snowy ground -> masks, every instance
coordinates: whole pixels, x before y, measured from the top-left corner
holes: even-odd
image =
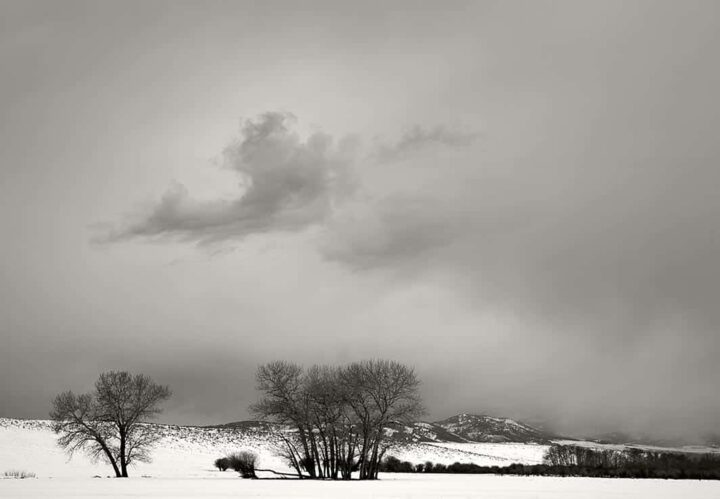
[[[203,497],[261,497],[352,498],[356,497],[439,498],[563,498],[572,499],[595,498],[720,498],[720,481],[628,480],[580,478],[522,477],[482,475],[384,474],[378,482],[325,482],[288,480],[241,480],[234,471],[220,472],[212,468],[213,460],[229,452],[245,449],[254,450],[260,457],[259,467],[288,470],[266,437],[251,436],[232,431],[187,427],[160,426],[164,437],[153,452],[153,462],[132,468],[130,479],[105,478],[111,471],[107,465],[94,463],[81,454],[69,459],[59,447],[47,421],[25,421],[0,418],[0,477],[5,471],[20,470],[35,473],[36,479],[0,479],[0,498],[34,498],[143,497],[160,498]],[[546,446],[522,444],[433,444],[410,444],[392,451],[396,457],[419,463],[429,460],[437,463],[472,462],[483,465],[502,465],[514,462],[531,463],[541,462]]]
[[[180,498],[198,497],[209,498],[264,497],[281,498],[435,498],[536,499],[636,499],[717,499],[720,495],[720,482],[711,481],[631,480],[579,478],[522,477],[482,475],[385,475],[377,482],[329,482],[286,480],[241,480],[226,473],[215,479],[152,478],[108,479],[68,478],[46,479],[0,480],[0,498],[120,498],[125,497]]]

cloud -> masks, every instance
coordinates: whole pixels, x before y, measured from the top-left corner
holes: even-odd
[[[720,247],[715,230],[720,214],[720,198],[714,193],[720,177],[710,145],[688,154],[680,138],[659,144],[654,130],[636,131],[631,142],[614,121],[594,120],[587,136],[601,135],[604,139],[568,141],[565,134],[549,135],[522,151],[523,143],[487,142],[482,150],[463,140],[453,142],[441,133],[411,132],[389,146],[382,157],[346,147],[321,133],[301,141],[289,116],[271,113],[244,124],[240,139],[225,150],[225,165],[237,174],[243,190],[237,199],[198,201],[181,185],[172,186],[146,217],[126,227],[117,238],[174,238],[204,243],[237,239],[258,233],[320,226],[319,251],[327,261],[366,276],[400,275],[402,279],[442,286],[470,308],[473,319],[489,314],[508,326],[496,346],[488,346],[487,358],[498,358],[504,373],[493,399],[524,405],[531,394],[534,399],[528,413],[591,427],[656,428],[688,433],[709,429],[720,410],[710,380],[717,378],[716,358],[720,353],[720,313],[714,299],[720,295]],[[468,327],[468,332],[450,339],[453,344],[482,343],[489,333]],[[676,411],[678,400],[694,410],[687,416]],[[493,369],[478,368],[483,379],[493,375]],[[618,145],[608,150],[606,142]]]
[[[529,392],[543,393],[543,400],[530,411],[571,426],[578,420],[586,428],[619,428],[688,435],[710,430],[720,411],[710,380],[717,376],[716,358],[720,351],[720,310],[715,302],[720,293],[720,241],[717,236],[720,200],[713,192],[720,183],[720,172],[712,159],[701,155],[678,157],[662,147],[649,159],[642,148],[618,153],[612,158],[587,158],[568,145],[565,161],[550,162],[539,156],[492,164],[473,153],[447,168],[440,178],[414,184],[427,186],[421,191],[382,198],[329,233],[325,256],[350,268],[379,274],[394,273],[422,282],[444,274],[444,283],[480,310],[488,310],[523,325],[510,334],[502,354],[513,370],[497,382],[507,390],[500,399],[516,401],[519,408]],[[518,351],[529,352],[521,363]],[[681,406],[693,408],[684,413],[676,408]]]
[[[421,151],[429,147],[440,145],[453,148],[469,146],[477,139],[478,134],[449,129],[443,126],[439,126],[429,129],[416,125],[404,133],[400,139],[391,144],[379,142],[374,155],[381,162],[388,162],[400,159],[407,155]]]
[[[460,228],[455,217],[436,200],[428,197],[397,194],[373,201],[370,205],[344,210],[329,223],[321,249],[324,256],[330,260],[337,261],[356,269],[390,268],[404,265],[416,258],[421,258],[449,243],[453,242]]]
[[[457,273],[474,282],[487,298],[512,297],[513,307],[541,313],[546,318],[584,317],[586,325],[601,325],[607,334],[632,328],[631,336],[653,327],[659,319],[679,314],[705,331],[720,326],[720,313],[707,297],[720,295],[718,244],[712,228],[720,214],[720,200],[710,192],[720,181],[720,174],[710,161],[685,161],[681,170],[671,161],[658,161],[631,172],[622,164],[575,170],[572,177],[567,174],[567,164],[538,169],[528,160],[515,162],[513,175],[501,176],[504,165],[490,171],[475,157],[467,157],[463,166],[454,165],[440,182],[434,181],[425,192],[388,196],[375,201],[360,216],[352,215],[335,226],[325,250],[328,258],[357,268],[384,269],[405,265],[423,273],[431,263]]]
[[[102,242],[114,242],[136,238],[155,239],[174,239],[204,244],[241,239],[252,234],[286,231],[298,231],[317,224],[339,229],[347,220],[349,210],[337,210],[338,206],[349,200],[358,186],[354,168],[360,154],[355,140],[349,137],[335,142],[329,134],[314,132],[304,141],[294,129],[297,119],[290,113],[267,112],[254,120],[248,119],[242,125],[239,139],[223,152],[223,165],[237,174],[240,193],[235,198],[199,199],[182,183],[174,182],[156,204],[142,215],[119,226],[99,225],[102,233],[96,240]],[[475,140],[476,134],[451,131],[442,126],[427,129],[416,125],[394,143],[378,145],[362,165],[366,171],[377,165],[399,160],[413,152],[467,147]],[[411,218],[411,212],[424,207],[409,196],[402,207],[392,206],[392,212],[383,213],[383,206],[390,207],[393,201],[380,201],[377,212],[369,215],[381,223],[384,217]],[[432,236],[432,230],[423,235],[423,228],[406,226],[403,233],[423,240]],[[388,179],[391,175],[384,172],[383,178]],[[422,242],[416,246],[422,250]]]
[[[188,188],[178,182],[172,185],[153,208],[141,218],[112,229],[102,237],[108,242],[136,238],[168,238],[207,243],[232,239],[241,239],[251,234],[278,231],[297,231],[321,222],[331,213],[333,202],[351,190],[350,174],[351,148],[348,141],[334,142],[331,136],[319,132],[313,133],[305,141],[293,130],[296,120],[291,114],[268,112],[253,120],[246,120],[241,129],[241,135],[237,142],[228,146],[223,155],[224,165],[237,174],[241,192],[235,199],[200,200],[193,197]]]

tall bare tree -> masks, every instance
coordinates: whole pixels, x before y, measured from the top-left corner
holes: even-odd
[[[113,429],[111,423],[100,420],[99,407],[93,395],[89,394],[77,395],[70,391],[57,395],[53,401],[53,409],[50,414],[53,424],[53,430],[60,435],[58,442],[71,456],[78,450],[84,451],[94,460],[105,459],[112,467],[117,477],[122,476],[117,460],[118,450],[113,439]]]
[[[345,394],[347,404],[352,410],[362,431],[362,443],[360,447],[360,479],[376,479],[379,471],[379,464],[387,448],[384,444],[385,428],[392,422],[407,423],[425,413],[419,393],[420,382],[413,369],[394,361],[382,360],[368,360],[351,364],[341,370],[341,383],[346,387]]]
[[[138,461],[146,462],[150,460],[149,450],[159,437],[152,427],[144,423],[161,413],[160,404],[169,398],[171,393],[167,386],[159,385],[146,375],[112,371],[101,374],[95,385],[95,390],[87,394],[77,395],[70,391],[59,394],[53,401],[53,408],[50,415],[53,421],[53,430],[60,435],[57,443],[71,454],[81,449],[94,458],[104,458],[113,468],[117,477],[128,477],[128,466]]]
[[[256,375],[257,389],[266,395],[250,407],[251,412],[263,419],[268,419],[292,429],[293,433],[281,431],[279,436],[286,446],[286,455],[300,478],[304,477],[303,470],[307,471],[310,478],[316,478],[315,462],[310,440],[312,431],[309,425],[308,400],[303,368],[296,364],[284,361],[275,361],[259,367]]]
[[[385,429],[389,423],[410,421],[422,414],[423,410],[419,395],[419,381],[412,369],[393,361],[371,360],[340,367],[314,366],[306,370],[295,364],[279,361],[260,366],[257,373],[258,389],[263,395],[259,401],[251,407],[251,411],[262,419],[269,419],[284,426],[279,435],[286,445],[286,455],[300,477],[317,478],[350,479],[352,472],[359,468],[360,479],[377,479],[379,463],[385,452]]]

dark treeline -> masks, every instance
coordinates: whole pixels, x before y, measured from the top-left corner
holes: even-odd
[[[513,464],[508,466],[481,466],[470,463],[436,464],[429,462],[418,464],[402,461],[390,456],[381,463],[381,471],[401,473],[457,473],[517,475],[572,476],[618,478],[704,479],[720,480],[720,454],[710,454],[649,451],[635,448],[624,450],[604,450],[568,445],[553,445],[545,455],[545,463],[536,465]]]
[[[410,422],[422,414],[423,410],[419,395],[419,381],[412,369],[393,361],[371,360],[340,366],[313,366],[307,369],[292,363],[279,361],[260,366],[257,373],[258,389],[262,395],[259,401],[251,407],[251,411],[260,418],[283,424],[289,431],[279,431],[278,436],[283,442],[285,456],[299,478],[350,479],[354,471],[360,479],[376,479],[387,448],[385,441],[385,429],[390,422]]]

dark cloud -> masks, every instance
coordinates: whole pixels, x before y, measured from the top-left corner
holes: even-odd
[[[246,120],[242,126],[240,139],[224,151],[224,165],[238,174],[241,192],[235,199],[196,200],[184,185],[177,183],[168,190],[157,205],[143,218],[111,231],[103,239],[113,241],[139,237],[150,238],[173,238],[204,243],[232,239],[240,239],[250,234],[277,231],[295,231],[323,221],[329,215],[335,195],[346,193],[350,189],[348,143],[335,144],[330,136],[319,132],[313,133],[304,142],[293,128],[296,120],[291,114],[268,112],[253,120]]]
[[[327,223],[339,227],[334,207],[346,199],[356,189],[351,167],[356,161],[357,150],[353,139],[347,138],[336,143],[330,135],[316,131],[303,141],[294,129],[296,118],[288,113],[268,112],[253,120],[246,120],[242,126],[239,140],[225,149],[223,156],[223,165],[238,174],[240,193],[233,199],[197,200],[183,183],[174,183],[151,210],[143,216],[120,227],[113,227],[97,238],[101,243],[137,238],[166,238],[207,243],[243,238],[254,233],[301,230],[315,224]],[[416,125],[393,144],[380,144],[363,166],[400,160],[414,153],[430,151],[439,147],[452,149],[468,147],[476,139],[476,134],[451,131],[441,125],[428,129]],[[386,216],[411,221],[410,212],[423,208],[408,196],[402,207],[392,206],[392,213],[382,213],[382,206],[391,207],[392,201],[378,204],[379,220]],[[404,233],[414,232],[420,239],[433,238],[432,231],[422,234],[422,227],[407,226]],[[424,244],[418,244],[421,252]]]

